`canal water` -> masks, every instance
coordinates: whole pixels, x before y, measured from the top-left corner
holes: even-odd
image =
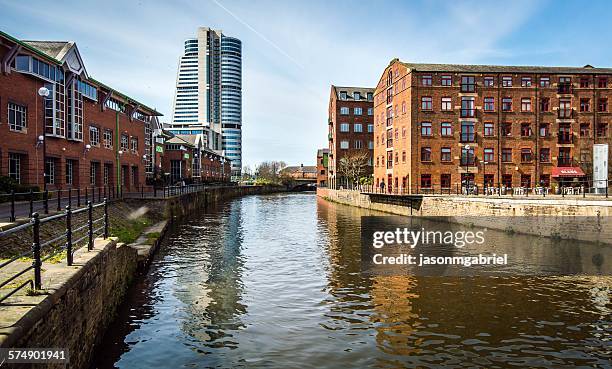
[[[372,367],[378,368],[459,366],[506,367],[611,367],[612,343],[612,304],[610,300],[611,279],[601,277],[417,277],[405,275],[371,276],[360,273],[360,216],[381,215],[365,210],[329,203],[311,194],[278,194],[237,198],[198,214],[179,225],[167,237],[146,275],[136,283],[98,350],[92,368],[261,368],[268,367],[313,368]],[[517,247],[530,247],[522,241]]]

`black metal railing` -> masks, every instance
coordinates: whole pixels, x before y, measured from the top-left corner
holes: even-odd
[[[42,265],[46,261],[62,252],[66,251],[66,262],[68,266],[72,266],[74,253],[78,248],[86,243],[88,252],[93,249],[95,236],[102,236],[105,240],[109,235],[108,199],[104,198],[103,202],[94,205],[91,201],[87,201],[87,205],[80,209],[72,211],[70,204],[66,206],[64,212],[41,219],[38,213],[34,212],[29,222],[9,229],[0,233],[0,240],[31,228],[32,240],[32,249],[14,256],[0,265],[0,271],[22,258],[31,257],[32,261],[30,265],[16,272],[0,283],[0,289],[4,288],[28,272],[33,271],[33,276],[11,288],[10,292],[0,297],[0,303],[28,285],[33,290],[42,290]],[[46,240],[42,240],[41,225],[52,221],[65,220],[66,224],[65,232]],[[73,223],[73,216],[87,212],[87,221],[79,225]],[[93,210],[103,206],[103,216],[94,219]],[[81,236],[74,240],[75,234]],[[45,257],[41,256],[45,251]]]

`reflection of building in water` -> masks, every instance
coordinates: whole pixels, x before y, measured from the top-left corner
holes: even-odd
[[[419,347],[424,338],[415,338],[413,334],[415,330],[415,323],[419,317],[413,308],[413,300],[420,297],[413,291],[417,284],[417,279],[411,276],[400,275],[396,276],[374,276],[370,290],[370,294],[374,309],[374,313],[369,317],[376,330],[376,342],[379,349],[383,352],[394,355],[409,355],[421,352]]]

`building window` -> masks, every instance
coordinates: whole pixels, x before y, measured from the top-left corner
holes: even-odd
[[[522,123],[521,126],[521,136],[524,137],[530,137],[532,134],[531,125],[528,123]]]
[[[475,77],[473,76],[462,76],[461,79],[461,92],[475,92]]]
[[[360,140],[355,140],[354,143],[354,148],[357,149],[362,149],[363,147],[362,141]]]
[[[494,156],[494,149],[492,148],[484,148],[483,155],[483,157],[484,161],[490,163],[495,161]]]
[[[109,185],[110,179],[110,165],[106,165],[105,163],[103,171],[103,177],[104,185]]]
[[[430,122],[422,122],[421,125],[421,135],[424,136],[431,136],[432,134],[432,123]]]
[[[27,107],[23,106],[12,103],[8,103],[8,115],[9,129],[13,131],[22,131],[26,129],[27,125]]]
[[[602,77],[598,79],[598,88],[607,88],[607,78],[603,77]]]
[[[361,107],[355,107],[354,110],[354,115],[362,115],[363,113],[363,111]]]
[[[511,136],[511,134],[512,128],[511,123],[503,123],[501,126],[501,135],[504,136]]]
[[[355,91],[353,94],[353,99],[356,101],[361,100],[361,97],[360,92]]]
[[[373,108],[368,108],[367,111],[368,116],[373,116]]]
[[[443,162],[450,162],[452,161],[451,152],[451,148],[449,147],[442,147],[441,150],[441,155],[440,160]]]
[[[540,80],[540,87],[546,88],[550,87],[550,78],[548,77],[541,77]]]
[[[445,136],[446,137],[451,136],[453,135],[452,128],[452,123],[450,122],[442,122],[441,125],[441,136]]]
[[[512,87],[512,77],[510,76],[506,76],[502,77],[502,87]]]
[[[558,89],[558,93],[562,94],[566,94],[571,93],[571,89],[572,87],[571,82],[571,78],[569,77],[559,77]]]
[[[137,153],[138,151],[138,138],[134,137],[132,137],[131,140],[131,150],[133,153]]]
[[[349,113],[349,108],[347,107],[341,107],[340,110],[340,115],[348,115]]]
[[[540,161],[544,163],[549,163],[550,161],[550,148],[541,148],[540,151]]]
[[[597,125],[597,137],[607,137],[608,135],[608,125],[603,123],[601,123]]]
[[[97,182],[96,183],[97,177],[97,167],[98,163],[96,163],[92,162],[91,164],[90,162],[90,185],[95,186]]]
[[[608,110],[608,99],[606,98],[600,98],[599,101],[599,112],[607,112]]]
[[[522,77],[521,80],[521,86],[524,87],[531,87],[532,83],[531,77]]]
[[[406,112],[406,105],[405,101],[403,101],[401,107],[402,105],[402,113],[405,114]]]
[[[100,138],[99,129],[98,127],[90,126],[89,129],[89,137],[90,145],[98,147],[100,144]]]
[[[530,148],[522,148],[521,151],[521,162],[524,163],[528,163],[532,161],[532,152]]]
[[[406,151],[402,151],[402,162],[405,163],[406,161]]]
[[[74,165],[73,160],[67,159],[65,165],[65,181],[67,185],[72,185],[73,183],[73,175]]]
[[[485,97],[484,100],[484,111],[488,111],[488,112],[496,110],[495,109],[494,97]]]
[[[67,138],[72,140],[83,141],[83,96],[76,86],[76,81],[73,81],[72,85],[69,85],[67,98],[69,115],[68,122]],[[109,103],[112,99],[108,99]]]
[[[406,127],[402,127],[402,138],[406,138]]]
[[[349,141],[347,140],[342,140],[340,143],[340,148],[343,149],[348,149],[349,147]]]
[[[349,132],[350,130],[350,125],[347,123],[341,123],[340,126],[340,131],[343,132]]]
[[[487,87],[493,87],[494,85],[494,78],[492,77],[484,77],[484,86]]]
[[[432,186],[432,179],[431,174],[421,174],[421,178],[420,182],[421,184],[421,188],[431,188]]]
[[[548,137],[550,134],[550,128],[549,124],[543,123],[544,124],[540,124],[540,126],[539,133],[540,137]]]
[[[441,100],[441,110],[444,111],[452,111],[452,99],[449,97],[442,97]]]
[[[589,112],[590,110],[590,99],[588,98],[581,98],[580,101],[580,111],[583,112]]]
[[[507,112],[512,111],[512,98],[508,97],[504,97],[502,100],[502,111],[506,111]]]
[[[369,150],[373,150],[374,148],[374,142],[372,141],[368,141],[368,148]]]
[[[11,153],[9,153],[9,177],[13,178],[16,182],[21,183],[21,154]]]
[[[502,148],[502,154],[501,161],[507,163],[511,163],[512,161],[512,148]]]
[[[432,110],[432,97],[422,97],[421,100],[421,106],[422,110]]]
[[[422,76],[422,85],[425,86],[431,86],[432,84],[432,76],[430,75],[425,75],[427,76]]]
[[[590,125],[587,123],[581,123],[580,126],[580,137],[588,137],[590,132]]]
[[[355,123],[354,126],[354,132],[363,132],[363,128],[361,123]]]
[[[484,126],[483,135],[487,137],[490,137],[495,135],[494,132],[494,124],[491,122],[484,122]]]
[[[461,112],[460,116],[463,117],[474,117],[475,115],[475,102],[474,97],[462,97],[461,100]]]
[[[444,86],[452,86],[452,76],[448,75],[443,75],[441,78],[441,85]]]
[[[122,134],[121,137],[121,149],[124,153],[128,151],[128,142],[129,140],[128,135],[124,134]]]
[[[589,79],[587,77],[584,77],[580,78],[580,87],[583,88],[588,88],[589,86]]]
[[[341,91],[340,94],[340,99],[342,100],[346,100],[347,98],[347,92],[345,91]]]
[[[468,121],[462,121],[461,124],[461,142],[475,142],[475,126],[474,122]]]
[[[461,157],[460,161],[462,166],[470,166],[475,164],[475,159],[474,150],[473,146],[468,149],[464,147],[462,147],[461,152]]]
[[[451,185],[451,174],[441,174],[440,178],[441,182],[441,188],[446,189],[450,189]]]
[[[591,159],[591,154],[589,149],[581,149],[580,152],[580,162],[585,163],[590,163]]]
[[[373,101],[373,93],[369,92],[367,94],[367,100],[369,101]]]
[[[55,182],[55,159],[51,158],[46,158],[45,161],[45,180],[47,184],[54,184]]]
[[[431,160],[431,147],[422,147],[421,150],[421,161],[424,162],[430,162]]]
[[[531,98],[522,98],[521,101],[521,111],[526,112],[530,112],[531,110]]]
[[[502,185],[505,187],[511,188],[512,186],[512,175],[510,174],[506,174],[502,175]]]
[[[368,124],[367,127],[369,133],[373,133],[374,131],[374,125],[372,124]]]
[[[540,102],[541,102],[540,110],[543,112],[548,112],[550,108],[550,99],[548,98],[542,98]]]
[[[112,130],[108,129],[105,129],[103,134],[104,144],[104,148],[111,149],[113,146],[113,139]]]

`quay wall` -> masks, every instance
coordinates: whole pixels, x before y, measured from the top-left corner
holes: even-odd
[[[317,195],[329,201],[398,215],[444,217],[448,221],[454,223],[470,223],[470,225],[533,235],[595,242],[612,243],[612,201],[590,199],[546,198],[523,198],[429,195],[424,196],[408,195],[400,198],[396,195],[371,195],[355,191],[318,188]]]

